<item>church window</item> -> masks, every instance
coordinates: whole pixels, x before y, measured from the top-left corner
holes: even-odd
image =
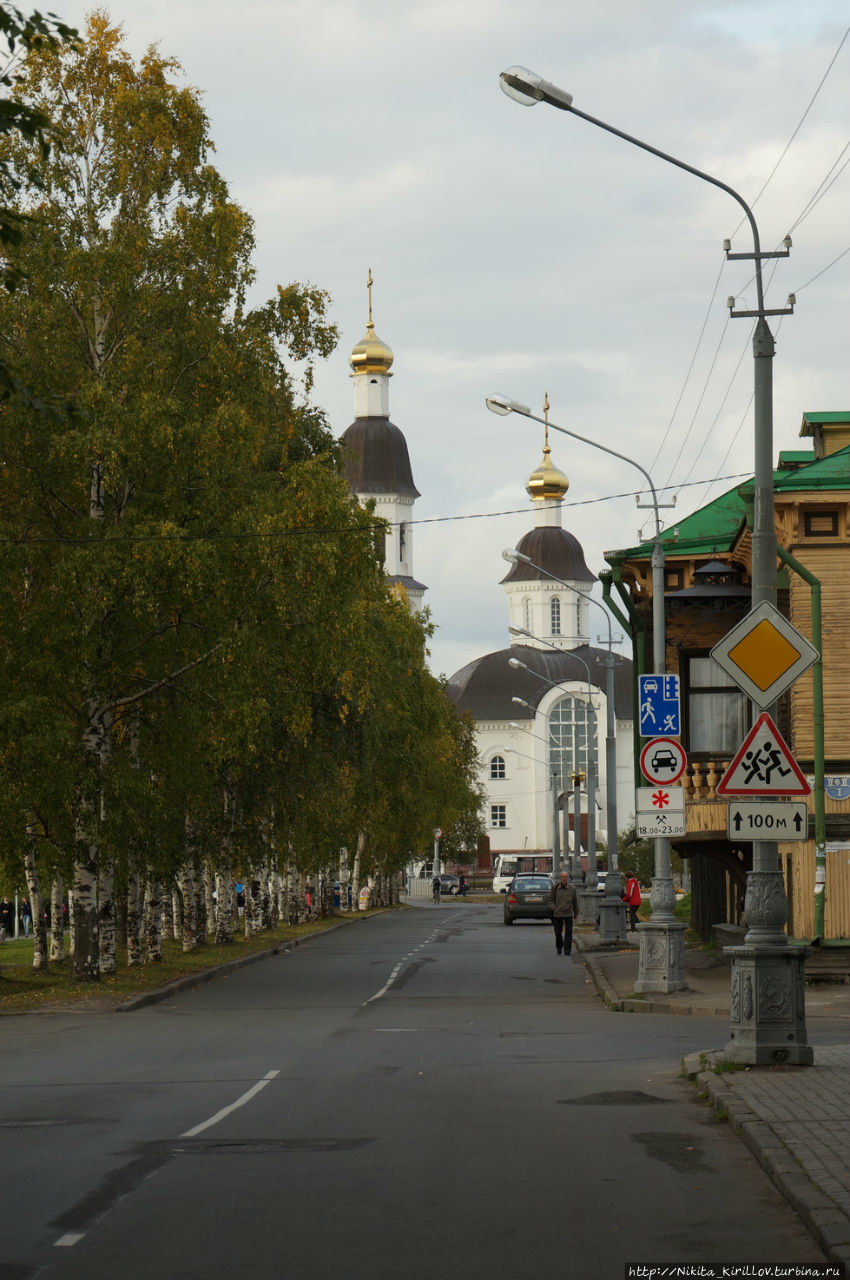
[[[576,637],[580,639],[582,636],[582,601],[580,597],[576,599]]]
[[[400,563],[404,563],[406,558],[406,526],[404,522],[399,523],[399,559]]]
[[[504,779],[506,776],[505,758],[500,755],[496,755],[491,758],[490,765],[490,775],[491,779]]]
[[[523,626],[525,630],[530,631],[532,630],[531,623],[531,605],[529,597],[525,597],[522,602],[523,618]]]
[[[549,728],[549,764],[557,773],[559,787],[572,789],[574,773],[580,772],[587,776],[589,763],[593,766],[594,776],[598,777],[598,736],[595,710],[585,697],[565,696],[555,705],[550,715]]]
[[[559,597],[554,597],[551,601],[550,609],[551,617],[551,635],[561,635],[561,605]]]
[[[506,806],[503,804],[495,804],[490,806],[490,826],[493,828],[503,828],[507,827],[507,821]]]

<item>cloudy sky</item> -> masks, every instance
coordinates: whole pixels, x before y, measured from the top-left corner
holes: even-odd
[[[328,289],[342,337],[337,354],[319,370],[315,395],[339,435],[354,416],[348,357],[366,327],[366,271],[373,269],[376,332],[395,350],[390,415],[406,434],[418,489],[413,564],[436,624],[431,667],[447,674],[507,641],[501,548],[514,545],[533,522],[524,485],[541,458],[542,428],[516,416],[496,418],[483,407],[486,395],[497,390],[539,410],[548,391],[552,421],[608,444],[643,464],[678,505],[662,514],[668,525],[752,472],[752,365],[749,321],[728,317],[727,295],[754,306],[751,263],[724,261],[723,239],[742,253],[753,245],[731,197],[578,119],[542,104],[525,110],[499,92],[499,72],[520,63],[571,92],[578,107],[724,181],[754,205],[764,248],[773,249],[791,232],[791,257],[765,266],[769,307],[797,292],[797,314],[775,320],[775,450],[796,448],[802,412],[850,408],[847,359],[850,224],[850,48],[847,5],[828,0],[522,0],[177,0],[117,0],[106,7],[138,54],[152,41],[181,62],[188,82],[203,90],[222,174],[257,224],[257,300],[293,279]],[[571,477],[563,524],[580,538],[591,569],[604,568],[603,550],[633,544],[650,515],[634,506],[639,472],[587,446],[554,436],[553,459]],[[54,0],[49,7],[80,26],[90,5]]]

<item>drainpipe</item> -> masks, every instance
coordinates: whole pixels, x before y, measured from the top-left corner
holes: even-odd
[[[821,655],[813,666],[814,738],[814,751],[815,863],[814,908],[814,931],[811,944],[818,946],[824,939],[824,927],[826,884],[826,835],[824,773],[825,769],[823,671]],[[776,552],[782,561],[810,585],[811,593],[812,644],[822,654],[821,583],[812,573],[779,544]]]

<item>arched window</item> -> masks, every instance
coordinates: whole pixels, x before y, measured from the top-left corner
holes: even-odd
[[[579,771],[586,775],[588,771],[588,759],[592,763],[595,776],[598,777],[598,754],[596,714],[592,705],[584,698],[568,695],[559,700],[551,711],[549,725],[549,757],[551,766],[557,769],[560,787],[572,788],[572,775]]]
[[[399,560],[400,564],[404,564],[406,557],[406,526],[404,522],[400,522],[399,527]]]
[[[551,623],[549,632],[553,635],[561,635],[561,605],[559,597],[553,597],[550,606]]]
[[[490,761],[490,779],[504,779],[506,775],[505,759],[500,755],[494,755]]]

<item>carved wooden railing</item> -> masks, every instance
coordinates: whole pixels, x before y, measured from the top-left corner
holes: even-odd
[[[686,804],[718,800],[716,789],[731,761],[710,761],[692,761],[687,768],[681,780],[681,784],[684,790]]]

